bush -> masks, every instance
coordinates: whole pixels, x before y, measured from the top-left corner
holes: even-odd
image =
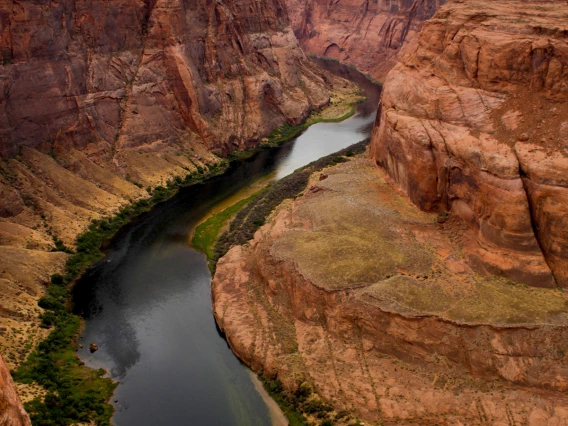
[[[53,274],[50,279],[51,284],[57,285],[61,285],[65,283],[65,279],[64,279],[63,275],[56,273],[57,274]]]

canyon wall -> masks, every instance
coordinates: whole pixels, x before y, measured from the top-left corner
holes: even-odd
[[[179,151],[198,141],[206,144],[209,149],[225,152],[252,145],[284,122],[299,123],[312,108],[325,104],[328,96],[325,83],[314,66],[305,58],[290,28],[286,7],[279,0],[213,3],[205,1],[170,0],[148,1],[125,0],[111,4],[73,0],[67,0],[55,4],[45,1],[4,2],[0,14],[1,29],[0,49],[3,65],[1,74],[0,153],[3,158],[15,156],[22,146],[40,148],[45,152],[60,145],[76,149],[96,151],[99,158],[132,148]],[[116,155],[112,158],[120,163],[122,158]]]
[[[447,210],[465,220],[476,234],[476,241],[465,250],[465,257],[479,270],[500,275],[534,286],[568,288],[568,29],[566,25],[568,7],[565,3],[538,1],[481,2],[466,0],[445,5],[424,25],[416,46],[403,55],[385,81],[381,105],[372,139],[371,156],[416,205],[427,211]]]
[[[31,422],[23,407],[8,369],[1,355],[0,356],[0,426],[31,426]]]
[[[219,262],[212,286],[215,319],[235,352],[252,368],[282,381],[285,389],[293,393],[307,383],[336,410],[313,418],[305,401],[299,406],[315,425],[327,419],[341,425],[350,423],[339,415],[343,409],[362,419],[386,425],[419,424],[447,424],[538,425],[563,424],[568,417],[568,346],[568,232],[568,4],[559,2],[510,0],[500,2],[461,0],[447,3],[423,27],[419,36],[399,53],[399,60],[386,78],[369,151],[371,162],[361,157],[314,174],[304,195],[281,204],[249,243],[232,248]],[[327,4],[330,10],[342,1]]]
[[[404,46],[410,44],[415,39],[423,24],[447,0],[337,0],[333,1],[321,0],[287,0],[293,29],[304,50],[315,55],[333,58],[354,66],[363,72],[382,82],[388,72],[396,63],[397,55]]]
[[[298,124],[314,110],[328,104],[333,84],[348,84],[318,69],[302,52],[290,26],[286,6],[279,0],[257,0],[212,2],[204,0],[123,0],[111,2],[72,0],[53,2],[44,0],[0,1],[0,240],[0,346],[10,366],[22,360],[46,330],[38,329],[38,300],[53,273],[62,271],[68,254],[54,250],[55,238],[72,248],[77,235],[84,231],[92,220],[112,215],[122,206],[148,196],[152,188],[220,164],[229,152],[255,146],[275,128],[285,123]]]

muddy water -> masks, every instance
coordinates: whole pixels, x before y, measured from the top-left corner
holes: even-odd
[[[210,291],[211,276],[204,255],[194,250],[189,244],[191,230],[204,216],[227,205],[263,182],[281,178],[299,167],[367,137],[374,118],[380,90],[356,71],[332,62],[322,62],[322,66],[363,86],[370,99],[358,106],[356,115],[341,123],[322,123],[312,126],[297,138],[279,147],[261,152],[253,157],[233,164],[226,174],[195,186],[182,189],[177,195],[121,230],[107,249],[105,258],[90,269],[75,287],[74,297],[75,311],[85,317],[87,323],[82,336],[83,348],[78,354],[88,366],[107,369],[111,377],[119,382],[113,401],[116,411],[112,422],[118,426],[175,425],[270,425],[275,419],[248,370],[233,354],[216,327],[211,308]],[[90,342],[95,342],[100,349],[92,355],[87,349]]]

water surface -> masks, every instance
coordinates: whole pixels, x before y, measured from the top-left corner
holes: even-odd
[[[77,284],[74,291],[75,311],[85,317],[86,325],[81,339],[84,347],[79,352],[81,359],[91,367],[107,369],[111,377],[119,382],[113,401],[116,408],[113,423],[119,426],[188,425],[267,425],[271,423],[267,407],[251,380],[248,370],[234,355],[217,329],[212,313],[210,293],[211,278],[205,256],[191,247],[189,243],[191,230],[203,217],[235,195],[260,182],[280,178],[305,164],[357,142],[367,137],[376,111],[379,89],[354,70],[333,62],[322,62],[324,67],[363,86],[370,99],[359,105],[355,116],[341,123],[319,123],[309,128],[299,137],[276,148],[263,151],[251,158],[232,164],[227,173],[204,183],[183,189],[171,199],[159,205],[122,229],[108,247],[105,258],[91,268]],[[92,354],[88,351],[89,342],[95,342],[100,349]]]

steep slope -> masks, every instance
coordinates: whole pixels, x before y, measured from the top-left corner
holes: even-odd
[[[337,0],[333,1],[321,0],[287,0],[293,29],[304,50],[315,55],[330,57],[355,66],[361,71],[382,82],[388,72],[396,63],[397,56],[401,49],[413,41],[424,23],[447,0]]]
[[[289,25],[286,6],[279,0],[257,0],[214,2],[203,0],[121,0],[117,2],[8,0],[0,3],[0,212],[0,343],[9,365],[19,362],[44,332],[37,329],[38,300],[53,273],[61,271],[67,257],[63,252],[51,252],[55,239],[72,248],[76,236],[85,230],[91,221],[114,214],[121,206],[148,196],[147,190],[220,165],[228,153],[257,145],[273,129],[285,123],[298,124],[314,110],[327,104],[334,84],[347,84],[316,68],[303,54]]]
[[[15,156],[22,145],[49,151],[52,145],[97,150],[99,157],[111,154],[109,145],[118,151],[139,148],[179,151],[178,144],[188,149],[196,142],[205,143],[208,149],[226,152],[255,143],[272,128],[289,121],[295,123],[306,117],[309,109],[326,103],[328,94],[323,80],[301,51],[290,29],[285,6],[277,0],[266,2],[251,0],[244,3],[171,0],[145,1],[124,0],[109,6],[105,3],[67,0],[56,4],[34,1],[4,2],[1,13],[2,33],[0,48],[3,60],[1,110],[2,157]],[[124,154],[112,158],[128,162]]]
[[[565,3],[538,1],[477,2],[467,0],[446,5],[424,26],[416,47],[402,58],[386,79],[376,128],[373,133],[371,155],[378,165],[384,168],[396,184],[420,207],[429,211],[447,210],[465,220],[477,235],[476,241],[465,251],[469,261],[480,270],[501,275],[530,285],[548,287],[568,287],[568,82],[568,29],[566,25],[568,7]]]

